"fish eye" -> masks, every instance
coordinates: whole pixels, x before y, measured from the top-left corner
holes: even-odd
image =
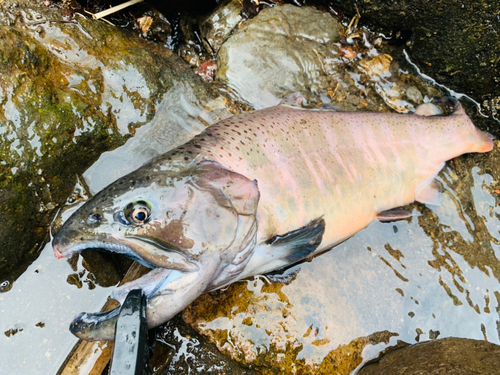
[[[151,216],[151,211],[149,203],[142,200],[136,202],[130,203],[125,207],[124,212],[126,218],[129,223],[138,226],[142,225],[148,222]]]

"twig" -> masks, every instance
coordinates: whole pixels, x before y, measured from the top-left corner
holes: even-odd
[[[84,12],[90,15],[95,19],[95,14],[86,10],[84,10]],[[102,21],[104,21],[109,24],[113,26],[116,26],[111,22],[109,21],[104,18],[102,18]]]
[[[103,11],[99,12],[95,14],[92,14],[92,17],[97,20],[111,14],[119,11],[125,8],[133,5],[143,1],[144,0],[130,0],[126,2]]]

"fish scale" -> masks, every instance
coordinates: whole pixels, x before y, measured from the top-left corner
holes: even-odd
[[[136,281],[119,287],[112,295],[121,301],[132,288],[141,288],[148,298],[147,319],[150,328],[169,320],[204,292],[217,289],[243,278],[279,269],[331,248],[364,228],[375,219],[389,221],[406,217],[409,212],[396,208],[417,200],[423,203],[438,203],[438,192],[434,178],[447,160],[468,152],[487,152],[493,148],[492,136],[476,129],[459,104],[452,101],[456,111],[450,116],[423,117],[429,103],[417,108],[418,115],[310,110],[282,105],[233,117],[211,126],[187,143],[159,157],[106,187],[77,210],[54,237],[53,246],[56,257],[68,257],[87,248],[96,248],[126,255],[154,269]],[[69,328],[75,335],[86,340],[113,340],[118,309],[100,314],[78,314]]]
[[[179,149],[165,155],[164,160],[168,162],[180,152],[184,155],[196,155],[197,159],[213,160],[230,170],[240,173],[252,180],[257,180],[261,196],[258,211],[259,223],[258,242],[266,240],[276,233],[287,233],[321,216],[325,217],[326,229],[320,251],[349,237],[372,222],[379,212],[394,207],[406,205],[414,201],[419,187],[438,173],[445,161],[467,152],[484,152],[492,149],[491,136],[477,130],[462,110],[450,116],[430,117],[387,113],[314,111],[282,106],[278,106],[256,112],[246,113],[220,122],[210,127]]]

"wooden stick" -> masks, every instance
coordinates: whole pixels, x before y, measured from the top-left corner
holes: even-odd
[[[66,359],[57,373],[57,375],[101,375],[111,358],[113,350],[113,342],[102,341],[94,342],[90,342],[79,340]],[[123,279],[120,285],[136,279],[150,270],[148,269],[135,262],[134,262]],[[108,299],[101,311],[107,311],[119,306],[118,302],[112,299]]]
[[[108,15],[119,11],[127,7],[131,6],[140,2],[144,1],[145,0],[130,0],[126,2],[103,11],[97,13],[92,15],[93,18],[97,20],[98,19],[102,18]]]

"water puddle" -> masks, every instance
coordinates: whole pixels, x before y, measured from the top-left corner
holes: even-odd
[[[69,332],[68,327],[77,312],[89,310],[98,312],[106,300],[111,290],[95,284],[93,278],[83,265],[83,258],[79,257],[74,269],[68,261],[61,261],[55,258],[51,245],[47,244],[38,258],[16,281],[9,292],[0,294],[0,368],[4,374],[55,374],[78,339]]]
[[[412,343],[453,336],[500,342],[500,209],[498,205],[500,193],[498,163],[500,152],[496,149],[489,154],[466,156],[451,162],[439,175],[441,206],[412,205],[413,218],[391,223],[376,222],[347,241],[313,260],[288,269],[283,276],[261,276],[231,285],[227,289],[202,296],[182,313],[184,321],[211,341],[225,354],[263,373],[328,373],[349,374],[384,349],[401,341]],[[105,154],[83,175],[92,193],[156,156],[184,142],[207,126],[231,115],[226,98],[215,96],[202,102],[195,83],[179,79],[157,104],[156,116],[149,125],[137,127],[148,121],[151,89],[136,69],[121,62],[97,61],[84,50],[65,42],[69,37],[58,27],[48,24],[34,37],[50,46],[51,53],[101,73],[105,83],[98,87],[92,73],[62,73],[75,93],[80,95],[85,85],[103,98],[96,103],[105,111],[119,107],[114,113],[118,134],[136,134],[124,146]],[[111,290],[97,284],[80,257],[76,263],[56,260],[48,243],[39,257],[14,284],[0,284],[0,310],[1,346],[0,368],[10,374],[55,373],[77,340],[68,330],[68,325],[79,311],[99,311]],[[331,41],[325,36],[307,59],[294,55],[287,60],[282,57],[270,65],[295,71],[296,82],[283,81],[283,91],[308,90],[314,93],[312,98],[337,105],[341,109],[361,109],[406,112],[440,92],[403,70],[388,54],[380,53],[366,40],[364,52]],[[201,363],[197,350],[206,343],[191,338],[178,328],[182,322],[168,325],[171,337],[156,336],[171,358],[167,368],[173,372],[182,365],[186,372],[224,369],[229,361],[214,354],[212,363]],[[277,104],[283,95],[269,87],[269,79],[235,69],[237,74],[229,92],[259,108]],[[80,120],[75,135],[86,133],[95,120],[68,106]],[[33,151],[40,155],[41,140],[30,126],[27,131]],[[20,122],[19,113],[6,106],[8,118]],[[270,57],[266,56],[256,70],[267,72]],[[233,54],[232,59],[250,57],[250,49],[244,54]],[[311,38],[301,35],[308,46]],[[18,145],[13,142],[11,151],[16,152]]]

